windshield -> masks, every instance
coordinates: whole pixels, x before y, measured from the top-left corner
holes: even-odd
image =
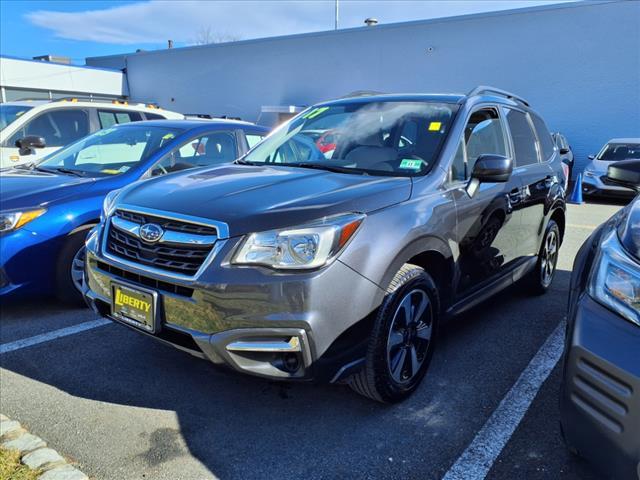
[[[33,108],[32,106],[8,105],[4,104],[0,104],[0,131],[7,127],[10,124],[25,113]]]
[[[426,174],[432,168],[448,131],[454,112],[455,105],[420,102],[374,102],[370,103],[354,102],[355,103],[311,108],[282,126],[247,154],[241,162],[327,169],[348,173],[361,173],[403,176]]]
[[[181,129],[156,126],[147,126],[143,124],[130,124],[122,127],[115,127],[101,130],[74,143],[47,157],[39,164],[37,168],[65,169],[80,173],[94,174],[100,176],[121,174],[138,165],[149,157],[180,133]]]
[[[619,161],[629,159],[640,159],[640,144],[630,143],[611,143],[606,145],[597,158],[598,160],[611,161]]]

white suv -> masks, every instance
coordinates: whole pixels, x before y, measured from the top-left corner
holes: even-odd
[[[37,160],[72,142],[98,130],[118,124],[144,120],[161,119],[180,119],[185,117],[181,114],[164,110],[149,104],[132,104],[122,101],[87,101],[72,98],[54,101],[27,101],[11,102],[0,104],[0,168],[8,167]]]

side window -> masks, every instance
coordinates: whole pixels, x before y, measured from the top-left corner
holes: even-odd
[[[89,134],[89,120],[88,113],[83,110],[58,110],[41,114],[29,122],[24,128],[17,132],[9,142],[10,145],[14,145],[16,140],[25,136],[32,135],[40,136],[45,139],[46,147],[58,147],[66,145]]]
[[[150,175],[155,176],[176,171],[203,166],[214,166],[232,162],[237,156],[237,147],[234,133],[227,131],[219,131],[212,133],[206,134],[188,141],[168,154],[153,167]]]
[[[264,137],[264,135],[252,134],[247,133],[245,136],[249,147],[250,149],[252,148],[261,141]]]
[[[452,171],[453,178],[461,180],[469,178],[478,157],[484,154],[495,154],[508,156],[503,127],[500,118],[496,109],[489,108],[477,111],[472,114],[465,128],[464,135],[464,144],[459,146],[454,163],[455,172]],[[466,152],[466,161],[464,160]]]
[[[145,116],[147,120],[163,120],[166,118],[160,115],[151,113],[146,113],[145,111]]]
[[[535,114],[530,114],[535,127],[541,147],[542,151],[542,156],[545,161],[550,159],[554,153],[554,143],[552,138],[544,122],[540,117]],[[560,137],[560,143],[562,146],[562,137]]]
[[[131,112],[116,110],[106,110],[98,109],[98,115],[100,123],[102,129],[111,127],[112,126],[118,124],[128,123],[142,120],[142,115],[138,112]]]
[[[509,109],[507,115],[507,122],[509,126],[514,146],[515,160],[515,165],[519,167],[538,163],[538,155],[535,135],[527,118],[526,114],[520,111]]]

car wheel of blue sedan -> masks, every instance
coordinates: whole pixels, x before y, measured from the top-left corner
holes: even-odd
[[[62,303],[77,305],[85,305],[82,296],[82,285],[84,272],[85,258],[85,250],[84,243],[88,229],[84,229],[69,236],[65,244],[62,249],[58,259],[56,278],[56,296]]]

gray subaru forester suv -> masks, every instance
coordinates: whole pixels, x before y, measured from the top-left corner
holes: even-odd
[[[101,222],[88,236],[84,295],[90,306],[100,314],[214,363],[270,379],[307,380],[348,383],[355,391],[381,402],[398,402],[415,391],[428,369],[441,323],[519,280],[527,283],[533,292],[544,293],[552,281],[565,226],[565,170],[546,125],[525,100],[501,90],[481,86],[467,95],[378,95],[342,99],[315,105],[280,127],[233,165],[179,172],[133,184],[110,194],[105,201]]]

